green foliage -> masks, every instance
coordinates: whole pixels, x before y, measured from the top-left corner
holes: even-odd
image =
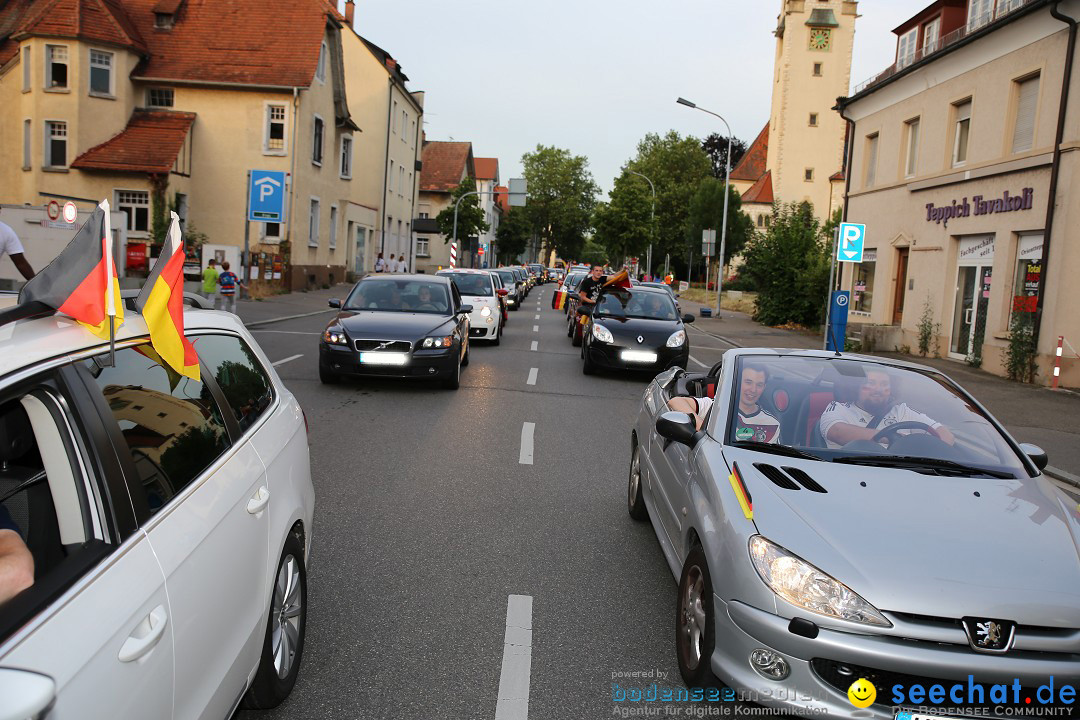
[[[631,256],[643,256],[653,236],[654,227],[651,218],[652,195],[647,182],[641,178],[624,171],[616,180],[608,203],[598,203],[594,211],[593,224],[596,235],[615,259]]]
[[[582,250],[579,257],[580,261],[591,264],[595,263],[604,264],[609,262],[610,256],[609,250],[591,237],[586,239]]]
[[[151,235],[154,243],[163,243],[170,225],[169,210],[175,210],[175,206],[167,200],[166,195],[168,187],[168,175],[154,175],[150,177],[151,185]]]
[[[752,243],[744,253],[745,263],[739,273],[759,292],[754,316],[756,320],[769,325],[796,323],[810,326],[822,324],[824,300],[828,289],[830,242],[816,218],[809,202],[774,206],[771,224],[767,232]]]
[[[925,357],[929,354],[931,345],[934,335],[935,325],[933,321],[934,310],[928,293],[919,322],[917,326],[918,340],[918,348],[920,356]]]
[[[695,241],[700,245],[703,229],[715,229],[717,233],[717,252],[721,238],[721,227],[723,223],[724,197],[724,181],[709,177],[703,179],[690,202],[687,226],[688,239],[692,245]],[[733,256],[740,254],[754,234],[755,230],[753,220],[741,210],[741,194],[733,187],[729,187],[727,230],[724,255],[724,265],[728,264]]]
[[[1034,338],[1034,313],[1014,310],[1010,323],[1008,342],[1003,360],[1004,368],[1008,377],[1013,380],[1028,383],[1033,383],[1037,374],[1037,351]]]
[[[525,210],[532,229],[540,238],[548,250],[554,250],[560,257],[579,257],[585,245],[585,237],[591,226],[592,215],[599,189],[589,172],[587,157],[572,155],[568,150],[539,144],[534,152],[524,154],[522,158],[524,176],[528,183],[528,198]]]
[[[728,138],[717,133],[712,133],[702,143],[702,148],[708,155],[711,161],[713,177],[721,180],[725,179],[726,169],[725,163],[728,151]],[[748,149],[747,143],[737,138],[731,138],[731,155],[730,168],[734,169]]]
[[[526,211],[521,207],[514,207],[501,221],[496,232],[497,252],[501,261],[508,262],[525,252],[532,235],[532,227]]]
[[[475,237],[487,232],[490,226],[485,220],[484,212],[481,207],[478,195],[473,194],[461,200],[457,213],[457,239]],[[474,178],[468,177],[451,192],[451,204],[437,215],[436,221],[445,243],[450,242],[454,235],[454,208],[459,199],[471,192],[476,193],[476,182]]]

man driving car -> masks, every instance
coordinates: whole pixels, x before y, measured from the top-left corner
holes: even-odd
[[[875,444],[886,438],[873,439],[886,428],[897,423],[908,422],[920,423],[937,438],[951,446],[956,442],[951,431],[925,414],[915,411],[904,403],[896,403],[893,396],[891,378],[884,370],[872,369],[867,371],[858,391],[857,400],[848,403],[832,402],[822,414],[819,423],[821,433],[829,449],[837,449],[858,442],[852,449],[862,449],[873,451],[881,447]],[[898,430],[896,434],[914,432],[923,428],[912,428],[912,430]]]

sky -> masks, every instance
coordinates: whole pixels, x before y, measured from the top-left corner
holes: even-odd
[[[736,137],[750,143],[768,120],[777,18],[782,0],[609,0],[357,0],[356,31],[394,56],[410,79],[409,89],[426,91],[424,128],[428,140],[472,141],[475,157],[498,157],[501,181],[521,176],[521,157],[539,144],[558,146],[587,157],[593,177],[606,195],[625,162],[635,155],[637,143],[649,132],[664,134],[669,130],[700,137],[725,129],[716,118],[675,103],[679,95],[724,116]],[[853,59],[852,84],[859,83],[891,65],[896,50],[892,29],[928,5],[932,0],[860,0]]]

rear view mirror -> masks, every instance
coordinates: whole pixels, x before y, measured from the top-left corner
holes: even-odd
[[[685,323],[683,324],[692,323],[695,321],[695,317],[691,314],[684,314],[681,320]]]
[[[658,434],[668,440],[692,447],[696,444],[697,431],[694,419],[690,415],[680,412],[670,411],[664,413],[656,420],[655,427]]]
[[[1028,443],[1021,443],[1019,447],[1021,451],[1025,453],[1032,461],[1040,471],[1044,470],[1048,464],[1048,455],[1041,447]]]
[[[328,306],[331,308],[341,308],[341,303],[340,299],[334,299],[328,300]]]
[[[458,310],[458,314],[469,314],[473,312],[473,305],[461,305]]]

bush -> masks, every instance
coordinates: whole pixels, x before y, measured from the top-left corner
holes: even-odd
[[[1033,383],[1037,374],[1037,350],[1034,339],[1034,314],[1015,310],[1011,319],[1008,343],[1003,360],[1004,368],[1008,377],[1013,380],[1028,383]]]

